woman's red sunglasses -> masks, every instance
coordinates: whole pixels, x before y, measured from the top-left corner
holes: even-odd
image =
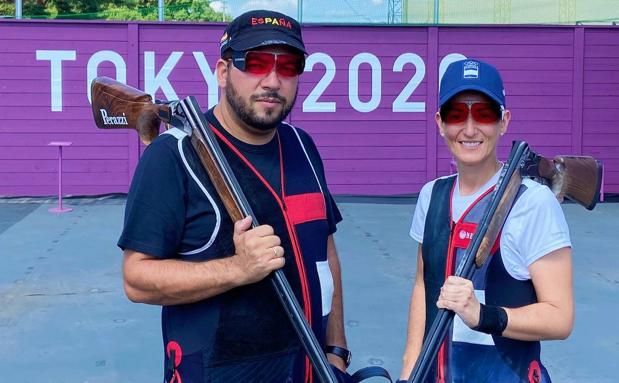
[[[234,66],[238,69],[245,72],[256,75],[264,75],[270,73],[274,67],[278,75],[285,77],[293,77],[299,75],[304,72],[305,58],[303,55],[288,53],[274,53],[262,51],[248,51],[242,52],[236,51],[232,51],[232,61]]]
[[[448,124],[457,124],[465,122],[468,118],[469,110],[473,119],[473,120],[479,123],[486,124],[494,123],[501,119],[501,107],[495,104],[486,102],[451,102],[442,107],[440,112],[442,121]]]

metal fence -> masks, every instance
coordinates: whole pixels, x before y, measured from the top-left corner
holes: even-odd
[[[304,23],[335,24],[410,24],[414,25],[447,24],[562,24],[566,25],[581,24],[617,25],[619,21],[619,1],[615,0],[205,0],[192,2],[193,7],[199,4],[206,5],[223,16],[208,21],[226,21],[250,9],[273,9],[294,17]],[[0,1],[0,18],[30,18],[97,19],[109,17],[109,13],[99,12],[40,14],[19,11],[31,9],[36,0],[18,1]],[[138,7],[133,3],[134,9],[141,10],[143,14],[149,14],[150,19],[168,20],[173,21],[177,5],[166,4],[165,0],[153,0],[146,6]]]

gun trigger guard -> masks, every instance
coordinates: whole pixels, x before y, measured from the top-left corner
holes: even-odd
[[[173,126],[180,129],[190,137],[191,137],[193,131],[186,118],[183,117],[176,114],[173,114],[171,121]]]
[[[540,160],[540,156],[531,150],[528,150],[528,153],[524,157],[523,161],[520,163],[520,167],[521,175],[524,176],[531,177],[537,179],[542,179],[539,173],[538,168]]]
[[[171,125],[182,130],[190,137],[191,137],[193,130],[190,125],[181,109],[179,101],[173,101],[169,102],[170,118]]]
[[[182,130],[190,137],[192,136],[193,130],[186,121],[183,123],[183,127]]]

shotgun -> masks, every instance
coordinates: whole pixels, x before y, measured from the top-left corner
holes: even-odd
[[[557,156],[552,161],[534,153],[525,141],[514,141],[508,160],[501,173],[492,195],[491,200],[454,275],[471,280],[476,268],[481,267],[490,255],[491,249],[497,238],[516,199],[523,177],[530,177],[549,186],[561,202],[565,196],[590,210],[593,209],[598,201],[601,184],[602,164],[591,157],[581,156]],[[407,382],[419,383],[424,382],[435,360],[440,347],[452,324],[455,314],[452,310],[439,309],[425,339],[419,356]]]
[[[253,228],[259,224],[232,170],[226,160],[214,134],[211,130],[195,98],[191,96],[179,101],[163,102],[159,101],[153,102],[151,96],[117,81],[104,77],[98,77],[93,80],[91,87],[93,116],[98,127],[104,129],[130,128],[138,131],[139,136],[143,143],[148,144],[158,135],[161,122],[177,127],[185,131],[191,138],[191,142],[231,218],[234,222],[251,215]],[[299,338],[315,370],[320,382],[325,383],[337,383],[338,381],[321,347],[304,316],[303,312],[283,271],[279,268],[269,277],[277,295]]]

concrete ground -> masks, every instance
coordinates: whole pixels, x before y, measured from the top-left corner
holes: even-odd
[[[52,214],[47,211],[56,201],[27,200],[0,200],[0,382],[24,383],[133,382],[160,382],[162,360],[158,307],[130,303],[124,296],[121,280],[121,254],[115,243],[122,227],[124,198],[76,199],[64,202],[75,210],[64,214]],[[406,235],[414,204],[408,200],[385,199],[378,203],[341,202],[340,206],[344,219],[335,235],[344,272],[345,321],[349,345],[354,354],[351,371],[367,365],[382,365],[394,375],[399,374],[401,354],[404,346],[409,295],[415,268],[415,243]],[[619,236],[619,203],[602,203],[592,213],[572,204],[563,205],[573,238],[576,309],[577,314],[574,331],[567,341],[543,342],[543,358],[555,382],[619,383],[619,374],[614,364],[619,360],[619,335],[616,322],[619,311]]]

